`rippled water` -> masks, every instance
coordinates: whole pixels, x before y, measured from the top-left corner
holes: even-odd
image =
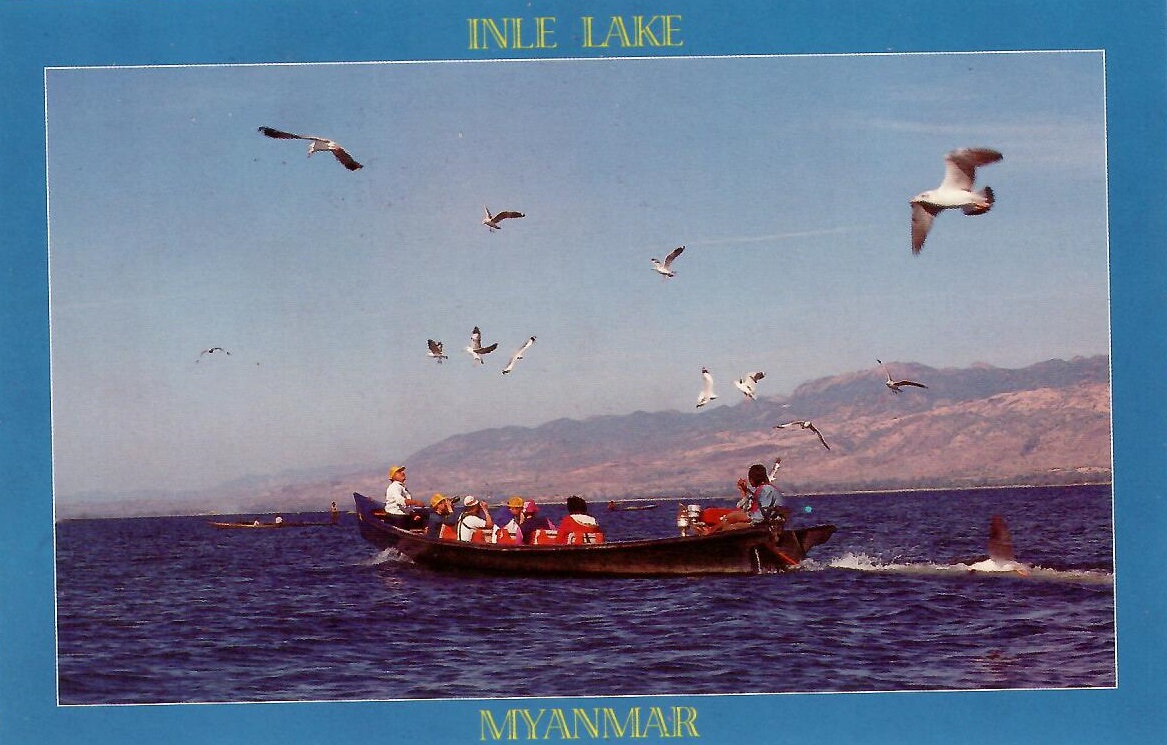
[[[797,572],[759,576],[655,579],[534,579],[433,573],[361,541],[351,515],[338,527],[268,530],[215,530],[201,517],[66,521],[57,526],[59,697],[62,704],[511,697],[524,696],[1111,687],[1116,683],[1111,503],[1109,486],[798,497],[791,499],[800,524],[834,522],[840,530]],[[983,553],[991,513],[1005,516],[1027,574],[972,572],[956,561]],[[673,534],[673,502],[661,500],[662,509],[612,513],[596,509],[611,539]]]

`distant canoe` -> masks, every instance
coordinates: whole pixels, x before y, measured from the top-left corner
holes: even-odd
[[[655,509],[659,506],[654,503],[641,505],[618,506],[616,509],[619,511],[635,511]]]
[[[516,576],[544,575],[630,577],[654,576],[754,574],[795,568],[812,547],[827,540],[836,529],[832,524],[787,531],[766,524],[696,536],[584,544],[555,544],[533,545],[494,544],[430,538],[421,533],[398,529],[372,513],[377,503],[358,493],[354,493],[361,536],[381,548],[392,547],[420,566],[449,571],[505,573]]]
[[[280,523],[258,522],[247,523],[241,522],[223,522],[209,521],[210,526],[220,529],[262,529],[285,528],[323,527],[336,525],[335,523],[325,522],[297,522],[287,521]]]

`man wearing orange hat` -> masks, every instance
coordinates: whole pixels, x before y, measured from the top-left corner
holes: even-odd
[[[389,484],[386,490],[385,507],[386,521],[395,526],[404,529],[409,529],[415,527],[422,527],[425,515],[411,511],[410,507],[425,507],[424,503],[414,499],[405,486],[406,475],[404,466],[396,465],[390,468],[388,472]]]
[[[434,493],[431,498],[430,503],[431,509],[427,518],[427,536],[433,538],[456,538],[457,517],[454,512],[452,499],[440,493]]]
[[[520,525],[523,519],[523,512],[524,500],[518,496],[512,496],[493,516],[495,526],[501,531],[506,531],[512,543],[516,538]]]

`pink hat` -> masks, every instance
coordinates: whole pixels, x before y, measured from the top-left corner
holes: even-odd
[[[528,500],[524,506],[523,511],[528,514],[534,514],[538,512],[538,505],[534,501]]]

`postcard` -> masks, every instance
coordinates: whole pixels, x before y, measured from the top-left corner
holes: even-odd
[[[811,723],[827,742],[935,742],[979,732],[1002,742],[1152,742],[1164,724],[1154,693],[1161,642],[1160,448],[1163,276],[1164,9],[1145,2],[1109,9],[1048,3],[929,4],[532,2],[352,3],[2,3],[5,169],[5,387],[0,421],[12,503],[0,587],[0,735],[16,741],[335,742],[796,741]]]

